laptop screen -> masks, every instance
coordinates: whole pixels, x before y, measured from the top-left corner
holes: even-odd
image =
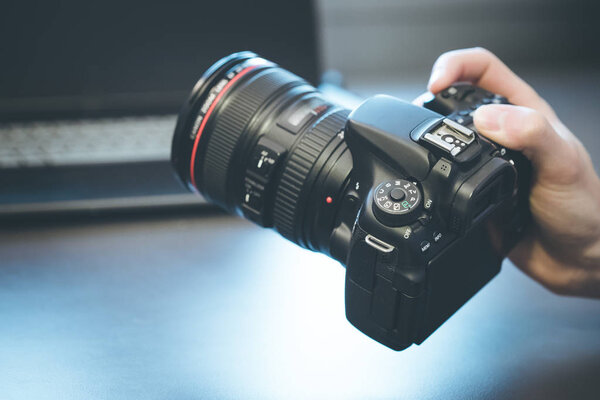
[[[38,0],[33,2],[12,1],[4,5],[0,18],[0,119],[64,118],[128,114],[175,113],[201,74],[216,60],[235,51],[251,50],[278,63],[315,84],[318,74],[314,16],[312,1],[250,1],[230,0],[226,1],[152,2],[138,0],[122,1]]]

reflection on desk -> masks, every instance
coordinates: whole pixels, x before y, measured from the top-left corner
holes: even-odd
[[[300,249],[273,232],[257,228],[243,221],[225,217],[176,218],[21,228],[0,232],[0,386],[3,399],[58,398],[62,399],[269,398],[308,398],[347,399],[382,398],[425,399],[506,398],[549,399],[560,398],[595,399],[600,387],[600,301],[555,297],[506,262],[501,273],[424,343],[399,353],[385,348],[353,328],[344,318],[344,268],[325,256]]]

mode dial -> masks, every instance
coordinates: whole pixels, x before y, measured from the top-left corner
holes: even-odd
[[[396,179],[383,182],[376,187],[373,194],[373,210],[377,218],[386,225],[397,226],[405,225],[413,220],[414,213],[419,207],[422,198],[421,193],[417,186],[412,182],[402,179]]]

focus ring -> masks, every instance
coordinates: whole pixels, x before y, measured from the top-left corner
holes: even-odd
[[[292,152],[284,169],[274,202],[273,219],[274,225],[282,236],[297,242],[294,233],[294,227],[299,226],[298,202],[308,177],[311,169],[328,144],[346,124],[347,110],[329,115],[305,134]]]
[[[269,70],[248,83],[246,86],[235,92],[227,106],[222,108],[220,115],[215,120],[215,125],[207,143],[202,174],[202,181],[203,189],[211,199],[224,205],[227,198],[227,175],[232,159],[232,155],[240,137],[253,116],[268,99],[272,95],[283,86],[294,81],[304,82],[298,76],[278,68]]]

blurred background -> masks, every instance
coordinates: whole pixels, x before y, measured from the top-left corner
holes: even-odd
[[[493,51],[549,99],[566,123],[574,129],[593,153],[600,150],[592,133],[598,124],[593,111],[599,61],[597,10],[593,1],[523,0],[414,0],[365,2],[349,0],[229,2],[225,4],[205,2],[180,2],[170,7],[161,2],[56,0],[52,1],[8,2],[0,16],[0,42],[3,61],[0,67],[0,184],[11,189],[0,192],[0,216],[42,215],[46,212],[164,206],[193,207],[198,200],[187,195],[173,177],[168,163],[170,138],[179,107],[202,72],[218,59],[233,52],[250,49],[305,78],[351,108],[368,95],[386,93],[410,100],[424,91],[433,60],[445,50],[481,45]],[[336,90],[342,85],[348,92]]]
[[[368,339],[345,321],[343,298],[344,268],[323,255],[307,252],[265,230],[223,214],[194,195],[187,194],[174,177],[168,162],[171,136],[179,107],[198,78],[213,62],[234,51],[252,50],[320,86],[330,98],[352,107],[370,94],[385,93],[409,100],[425,90],[432,62],[445,50],[481,45],[493,51],[546,98],[589,150],[598,171],[600,151],[598,92],[600,88],[600,31],[597,2],[580,0],[379,0],[366,2],[356,0],[187,2],[46,0],[3,3],[0,19],[0,373],[0,399],[47,398],[258,398],[555,399],[563,398],[596,399],[600,386],[600,302],[551,295],[506,261],[501,273],[424,343],[397,354]]]

